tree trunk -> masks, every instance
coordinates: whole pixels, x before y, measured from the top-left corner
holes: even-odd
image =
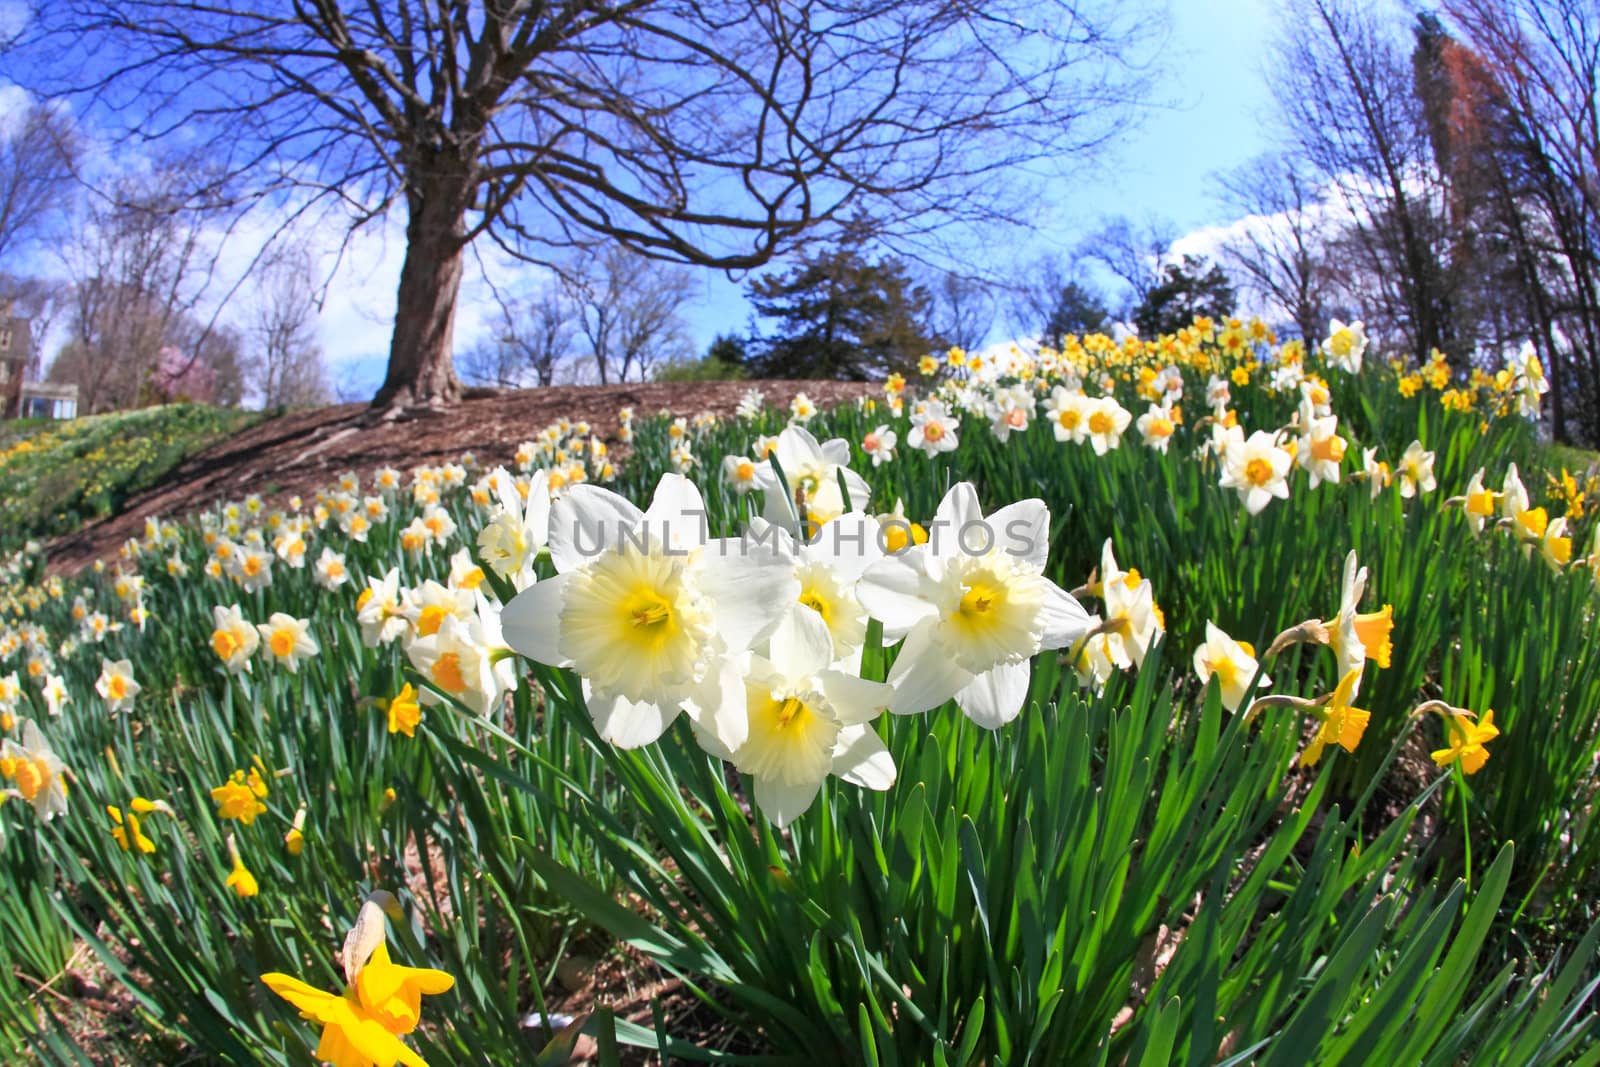
[[[407,244],[399,282],[395,321],[385,382],[371,403],[373,412],[394,418],[410,409],[444,407],[460,400],[463,387],[453,367],[453,331],[464,265],[466,192],[436,182],[410,198]]]

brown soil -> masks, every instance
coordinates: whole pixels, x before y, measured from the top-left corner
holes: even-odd
[[[255,492],[269,499],[311,494],[351,469],[365,476],[387,465],[404,471],[416,466],[454,461],[469,450],[486,466],[510,461],[518,445],[561,418],[592,423],[596,435],[615,441],[617,410],[630,405],[640,420],[665,410],[688,416],[707,411],[730,418],[747,388],[761,388],[769,404],[785,405],[800,391],[825,408],[880,388],[872,384],[823,381],[710,382],[658,383],[477,392],[449,410],[423,412],[411,418],[368,424],[368,406],[358,403],[294,412],[262,422],[185,460],[158,486],[129,500],[121,512],[54,541],[48,551],[51,572],[69,576],[97,559],[109,559],[128,538],[141,536],[147,516],[174,517]]]

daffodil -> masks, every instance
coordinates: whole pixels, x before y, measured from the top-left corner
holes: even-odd
[[[405,683],[399,693],[389,701],[386,711],[388,730],[390,734],[398,732],[404,733],[406,737],[413,737],[415,729],[419,725],[422,714],[416,691],[411,684]]]
[[[498,507],[488,523],[478,533],[477,544],[483,561],[492,570],[520,591],[534,581],[533,563],[548,542],[551,505],[550,477],[547,471],[534,472],[523,491],[505,468],[498,468],[488,477],[495,490]]]
[[[1299,766],[1308,767],[1318,764],[1327,745],[1336,744],[1352,754],[1356,749],[1370,720],[1370,712],[1353,706],[1356,685],[1359,679],[1359,671],[1350,671],[1343,676],[1323,708],[1314,709],[1319,721],[1317,732],[1298,760]]]
[[[723,484],[737,493],[741,495],[759,487],[757,476],[758,463],[748,457],[730,454],[724,458],[721,469]]]
[[[715,737],[701,737],[701,743],[753,777],[755,802],[764,815],[781,828],[809,808],[829,773],[864,788],[884,790],[894,783],[896,773],[892,757],[868,724],[885,709],[893,693],[889,685],[863,680],[853,673],[832,669],[833,642],[819,614],[796,605],[774,631],[765,656],[753,655],[744,680],[748,721],[745,741],[731,752],[721,752]]]
[[[930,402],[920,411],[913,415],[906,442],[908,447],[920,450],[930,456],[952,451],[958,446],[959,419],[938,402]]]
[[[314,567],[315,578],[319,586],[330,592],[336,590],[348,581],[349,575],[345,565],[345,557],[325,545]]]
[[[1132,420],[1132,415],[1111,397],[1107,396],[1088,401],[1085,405],[1085,426],[1089,443],[1098,456],[1119,447],[1121,436]]]
[[[1437,485],[1433,470],[1435,459],[1434,453],[1425,450],[1419,441],[1413,441],[1406,450],[1394,471],[1400,482],[1400,493],[1403,498],[1411,498],[1421,493],[1432,492]]]
[[[1330,333],[1323,346],[1330,364],[1350,374],[1359,374],[1368,342],[1362,322],[1357,321],[1346,324],[1336,318],[1330,322]]]
[[[1487,521],[1495,516],[1497,493],[1484,487],[1484,470],[1480,467],[1470,478],[1462,502],[1468,524],[1474,534],[1481,533]]]
[[[1341,465],[1349,443],[1337,433],[1338,418],[1334,415],[1315,416],[1308,403],[1302,410],[1302,430],[1295,456],[1296,462],[1308,472],[1311,488],[1315,488],[1323,481],[1337,484],[1340,480]]]
[[[319,654],[321,648],[309,632],[310,619],[299,619],[282,612],[274,612],[267,623],[257,625],[261,640],[272,660],[292,673],[297,673],[299,665],[303,660]]]
[[[476,610],[465,622],[454,614],[443,614],[437,631],[409,642],[405,650],[412,666],[437,688],[481,715],[488,715],[505,694],[516,687],[516,675],[513,665],[505,655],[499,610],[480,594],[474,594]],[[424,688],[419,696],[423,705],[439,704],[440,698],[433,688]]]
[[[96,682],[96,690],[106,703],[108,710],[114,713],[128,710],[143,687],[133,678],[131,663],[128,659],[113,662],[102,658],[102,671]]]
[[[226,607],[217,605],[212,608],[214,628],[211,638],[211,647],[230,674],[251,671],[251,659],[259,646],[260,638],[258,630],[244,619],[242,612],[236,604]]]
[[[772,551],[751,551],[740,541],[714,541],[707,536],[705,505],[696,486],[680,475],[665,474],[659,482],[649,509],[643,512],[619,495],[592,485],[575,486],[553,506],[550,549],[558,575],[525,589],[503,611],[506,642],[521,654],[549,665],[572,668],[582,677],[587,707],[602,737],[624,748],[652,743],[683,710],[730,752],[743,742],[746,725],[742,675],[732,657],[765,639],[799,595],[791,561]]]
[[[894,459],[898,438],[897,434],[886,425],[880,425],[864,436],[862,443],[863,451],[870,457],[875,468]]]
[[[248,774],[242,770],[236,770],[222,785],[211,789],[210,794],[217,807],[217,817],[227,820],[235,819],[246,825],[251,825],[257,816],[266,812],[266,807],[261,801],[270,793],[265,781],[257,769],[253,768]]]
[[[0,745],[0,759],[5,763],[5,776],[13,784],[5,791],[31,804],[40,820],[47,821],[67,811],[67,789],[64,766],[33,721],[25,718],[20,720],[20,739],[7,738]]]
[[[870,487],[862,476],[849,469],[850,449],[848,441],[835,438],[822,443],[803,427],[791,426],[778,435],[772,450],[777,465],[765,464],[757,467],[756,478],[764,493],[763,515],[768,522],[799,534],[801,514],[814,526],[826,523],[846,511],[865,509],[870,497]]]
[[[1223,466],[1220,483],[1221,487],[1235,489],[1240,495],[1249,514],[1258,514],[1273,498],[1288,499],[1289,490],[1286,478],[1293,461],[1291,455],[1276,444],[1274,435],[1266,431],[1256,431],[1241,443],[1229,446],[1223,454]]]
[[[1501,733],[1493,722],[1493,710],[1489,709],[1476,719],[1468,713],[1459,711],[1446,715],[1448,747],[1430,752],[1431,757],[1438,766],[1443,767],[1459,762],[1464,772],[1469,775],[1474,774],[1487,762],[1490,754],[1486,744]]]
[[[985,519],[971,482],[953,485],[938,507],[928,542],[871,564],[862,575],[857,593],[868,612],[882,623],[887,640],[905,639],[887,681],[896,688],[889,710],[903,714],[929,710],[952,698],[977,724],[994,729],[1016,717],[1026,698],[1032,657],[1042,650],[1066,647],[1085,635],[1093,624],[1081,605],[1042,574],[1048,548],[1049,511],[1035,498],[1009,505]]]
[[[357,620],[365,647],[374,648],[391,643],[406,633],[411,623],[400,593],[398,568],[392,568],[380,578],[369,578],[367,587],[357,599]]]
[[[1146,412],[1140,416],[1136,422],[1136,426],[1144,443],[1149,447],[1165,454],[1175,431],[1175,423],[1171,416],[1171,411],[1152,402]]]
[[[136,851],[147,854],[154,853],[156,849],[155,842],[143,833],[138,814],[130,809],[125,815],[121,808],[108,805],[106,810],[113,823],[111,834],[123,852]]]
[[[1206,640],[1195,652],[1193,659],[1194,670],[1203,684],[1216,679],[1224,708],[1236,713],[1257,688],[1271,686],[1271,678],[1260,671],[1260,666],[1250,645],[1236,641],[1208,619],[1206,626]]]
[[[1336,617],[1322,622],[1338,661],[1341,680],[1354,673],[1352,698],[1358,689],[1365,662],[1370,659],[1380,668],[1388,669],[1392,656],[1393,608],[1386,604],[1378,612],[1362,613],[1358,611],[1368,578],[1367,568],[1359,566],[1356,553],[1352,551],[1346,555],[1342,574],[1340,607]]]
[[[298,1009],[304,1019],[323,1025],[314,1057],[335,1067],[428,1067],[425,1061],[399,1038],[415,1030],[420,1021],[422,996],[446,993],[455,984],[452,976],[443,971],[397,965],[391,959],[379,925],[375,945],[346,960],[347,983],[342,993],[328,993],[284,973],[270,973],[260,976],[268,988]],[[361,930],[360,920],[352,935]]]

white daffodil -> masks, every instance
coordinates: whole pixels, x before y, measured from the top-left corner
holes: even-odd
[[[958,445],[957,433],[961,422],[941,404],[931,400],[913,415],[907,438],[908,447],[923,450],[929,457],[954,450]]]
[[[398,568],[392,568],[381,578],[368,578],[368,589],[362,592],[357,601],[357,618],[364,646],[374,648],[391,643],[405,634],[410,624],[400,593]]]
[[[1309,473],[1311,488],[1315,489],[1323,480],[1335,484],[1340,481],[1341,466],[1349,443],[1337,433],[1337,415],[1318,416],[1313,413],[1314,409],[1308,401],[1302,408],[1301,433],[1294,459]]]
[[[447,581],[448,588],[475,591],[484,583],[486,577],[483,570],[473,559],[468,549],[462,547],[451,558],[451,566]]]
[[[403,640],[408,641],[430,636],[438,632],[447,617],[453,616],[463,624],[471,621],[476,610],[476,599],[474,591],[446,586],[429,578],[415,589],[402,592],[401,599],[404,615],[411,625]]]
[[[96,682],[96,690],[106,703],[108,710],[114,713],[129,710],[142,688],[133,676],[130,660],[110,661],[102,658],[102,670]]]
[[[1362,672],[1368,658],[1384,669],[1390,666],[1392,655],[1393,605],[1385,605],[1378,612],[1360,613],[1358,609],[1368,580],[1368,569],[1358,565],[1357,553],[1350,551],[1344,563],[1341,582],[1341,600],[1337,617],[1322,622],[1329,634],[1329,640],[1338,661],[1338,676],[1343,680],[1355,675],[1349,687],[1349,697],[1353,700],[1359,691]]]
[[[1241,444],[1230,444],[1224,456],[1220,486],[1238,491],[1249,514],[1258,514],[1273,498],[1288,499],[1289,490],[1286,478],[1293,461],[1289,453],[1277,445],[1273,433],[1257,430]]]
[[[48,821],[58,815],[64,815],[67,809],[67,788],[65,780],[65,768],[32,719],[22,719],[20,723],[20,741],[8,738],[0,746],[0,762],[3,766],[4,776],[12,785],[5,791],[30,803],[41,820]]]
[[[764,550],[769,543],[780,558],[791,560],[798,587],[797,602],[821,619],[835,648],[830,661],[845,669],[858,670],[869,616],[856,595],[857,584],[865,569],[889,551],[890,536],[877,518],[852,511],[819,528],[808,540],[797,542],[781,529],[756,518],[752,523],[745,539],[753,551]]]
[[[894,459],[898,438],[897,433],[885,425],[880,425],[864,436],[862,443],[863,451],[871,458],[874,468]]]
[[[1484,484],[1485,470],[1480,467],[1471,477],[1461,502],[1469,527],[1475,535],[1481,533],[1485,525],[1496,513],[1496,493],[1486,488]]]
[[[1106,616],[1097,627],[1101,632],[1102,652],[1119,670],[1141,665],[1155,639],[1165,633],[1162,616],[1154,600],[1153,587],[1135,570],[1121,571],[1115,560],[1112,540],[1108,537],[1103,546],[1100,573],[1100,590]]]
[[[230,560],[229,574],[245,592],[255,592],[272,584],[273,553],[247,545],[239,545],[232,554]]]
[[[278,558],[292,569],[298,570],[305,568],[307,545],[301,533],[296,530],[286,530],[274,539],[274,551]]]
[[[474,613],[466,622],[453,614],[442,615],[437,631],[411,642],[405,650],[413,667],[436,687],[480,715],[487,716],[507,691],[516,687],[516,673],[513,661],[502,653],[505,647],[499,611],[480,595],[476,596]],[[433,690],[423,686],[419,699],[426,706],[436,705],[443,699]]]
[[[1522,481],[1516,463],[1511,463],[1508,467],[1500,497],[1502,517],[1514,522],[1520,515],[1531,507],[1530,497]]]
[[[337,590],[349,581],[350,576],[346,566],[344,555],[335,552],[325,545],[314,567],[315,579],[320,587],[329,592]]]
[[[724,457],[721,467],[722,483],[737,494],[742,495],[760,486],[757,476],[759,464],[746,456],[730,454]]]
[[[1093,623],[1080,604],[1043,575],[1049,539],[1049,513],[1042,501],[1031,499],[1012,504],[984,518],[971,482],[954,485],[940,504],[927,542],[876,562],[866,569],[857,588],[861,603],[882,623],[887,640],[905,639],[887,681],[896,688],[890,710],[903,714],[929,710],[953,698],[977,724],[994,729],[1016,717],[1026,699],[1032,657],[1042,650],[1066,647],[1089,631]]]
[[[259,645],[260,638],[257,628],[244,619],[241,609],[236,605],[225,607],[217,605],[212,608],[214,628],[211,638],[211,647],[231,675],[251,671],[251,660]]]
[[[1357,321],[1346,324],[1335,318],[1330,322],[1330,334],[1323,344],[1330,364],[1351,374],[1359,374],[1368,342],[1362,322]]]
[[[1137,419],[1136,426],[1145,445],[1159,452],[1166,453],[1176,427],[1169,410],[1152,402],[1146,412]]]
[[[1213,678],[1217,680],[1223,705],[1229,712],[1237,712],[1257,689],[1272,685],[1271,678],[1263,673],[1257,677],[1260,667],[1252,647],[1245,643],[1236,641],[1208,619],[1206,626],[1206,641],[1194,652],[1193,667],[1203,685]]]
[[[498,504],[498,509],[478,534],[477,543],[481,557],[488,567],[519,590],[526,588],[534,582],[534,561],[548,543],[551,500],[548,471],[536,471],[527,482],[525,490],[520,489],[515,478],[503,468],[496,468],[489,476]]]
[[[46,677],[41,688],[41,694],[45,701],[48,714],[53,718],[60,717],[65,706],[72,703],[72,697],[61,675],[51,673]]]
[[[799,532],[799,514],[801,510],[813,528],[829,521],[848,510],[860,510],[866,507],[871,491],[865,479],[848,467],[851,453],[848,441],[836,438],[822,443],[802,426],[791,425],[779,434],[770,452],[783,472],[781,481],[776,467],[769,463],[759,466],[756,476],[764,494],[763,515],[767,521],[795,533]],[[845,489],[839,486],[842,475]]]
[[[1005,444],[1012,432],[1025,432],[1030,423],[1034,404],[1033,398],[1024,385],[996,389],[992,395],[989,411],[992,429],[998,440]]]
[[[885,745],[868,724],[886,708],[893,692],[890,686],[861,679],[852,673],[830,669],[834,645],[819,615],[798,607],[791,609],[773,632],[767,656],[751,655],[744,679],[747,725],[744,742],[728,753],[719,752],[716,738],[701,735],[701,743],[753,778],[755,803],[765,817],[782,828],[809,808],[829,773],[866,789],[885,790],[893,784],[897,770]]]
[[[730,752],[744,742],[746,729],[743,681],[735,655],[763,641],[798,597],[792,562],[771,551],[747,551],[741,541],[709,539],[703,501],[692,481],[667,473],[659,482],[649,509],[643,512],[616,493],[591,485],[574,486],[552,509],[550,552],[558,574],[523,591],[503,611],[503,626],[510,647],[533,660],[574,670],[583,678],[587,707],[602,737],[624,748],[654,742],[682,710]]]
[[[1103,455],[1119,446],[1122,433],[1126,430],[1132,419],[1132,415],[1110,396],[1088,401],[1085,406],[1086,417],[1085,422],[1089,443],[1097,455]]]
[[[1406,450],[1394,471],[1400,482],[1400,493],[1403,498],[1412,498],[1420,493],[1431,492],[1438,486],[1433,471],[1435,454],[1425,450],[1419,441],[1414,441]]]
[[[1054,387],[1044,407],[1045,415],[1050,424],[1056,441],[1061,442],[1082,443],[1088,436],[1087,416],[1090,399],[1080,390],[1073,391],[1059,385]]]
[[[1362,472],[1369,482],[1370,498],[1374,500],[1392,483],[1392,474],[1387,463],[1377,459],[1377,447],[1363,449],[1362,462]]]
[[[317,655],[320,651],[319,645],[309,632],[310,619],[299,619],[282,612],[274,612],[267,622],[257,626],[261,640],[272,659],[291,673],[297,673],[299,664],[305,659]]]

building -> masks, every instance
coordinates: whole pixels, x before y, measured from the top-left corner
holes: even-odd
[[[70,419],[77,415],[78,389],[76,384],[60,384],[28,380],[32,368],[32,338],[29,319],[11,315],[9,306],[0,306],[0,418],[37,418]]]

